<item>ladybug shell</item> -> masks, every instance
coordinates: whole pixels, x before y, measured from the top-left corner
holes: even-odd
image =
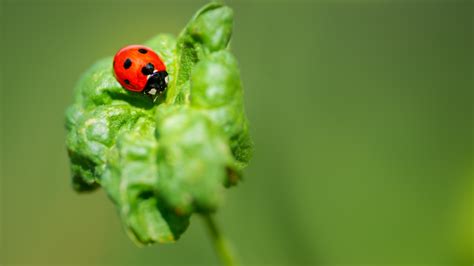
[[[129,45],[119,50],[114,57],[113,66],[115,76],[119,83],[127,90],[137,92],[142,92],[145,88],[149,75],[157,71],[166,71],[166,67],[161,59],[151,48],[140,45]],[[149,63],[154,67],[151,71]]]

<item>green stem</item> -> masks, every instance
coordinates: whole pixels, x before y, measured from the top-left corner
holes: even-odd
[[[238,264],[233,251],[230,244],[221,233],[213,217],[209,214],[205,214],[203,217],[207,225],[210,236],[212,239],[214,247],[224,266],[237,266]]]

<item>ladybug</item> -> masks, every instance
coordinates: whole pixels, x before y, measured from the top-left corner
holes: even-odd
[[[129,45],[119,50],[114,57],[113,64],[114,74],[117,80],[126,90],[136,92],[143,93],[150,96],[155,100],[158,94],[162,94],[166,88],[168,83],[168,74],[166,71],[166,67],[161,59],[151,48],[140,45]]]

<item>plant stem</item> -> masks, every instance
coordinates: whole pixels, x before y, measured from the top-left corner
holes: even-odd
[[[214,247],[223,265],[228,266],[238,266],[238,263],[236,259],[233,251],[229,242],[225,238],[220,231],[213,217],[209,214],[205,214],[203,217],[207,225],[210,236],[212,239]]]

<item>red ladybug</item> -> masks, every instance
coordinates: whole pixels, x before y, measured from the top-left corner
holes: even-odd
[[[157,94],[161,94],[166,89],[168,81],[168,74],[165,65],[161,59],[153,50],[148,47],[140,45],[129,45],[119,50],[114,57],[113,66],[115,76],[118,82],[127,90],[135,92],[141,92],[153,97]]]

